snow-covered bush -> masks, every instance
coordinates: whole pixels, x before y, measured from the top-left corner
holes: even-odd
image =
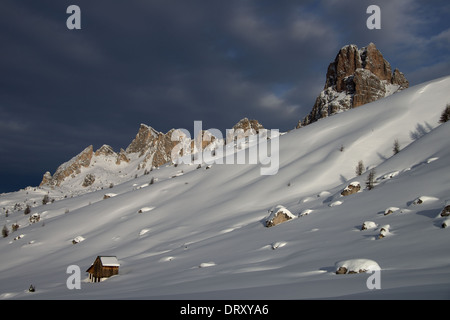
[[[368,259],[364,259],[358,258],[360,259],[352,259],[339,261],[335,263],[336,270],[336,274],[344,274],[363,273],[368,271],[372,271],[381,270],[380,266],[373,260]]]

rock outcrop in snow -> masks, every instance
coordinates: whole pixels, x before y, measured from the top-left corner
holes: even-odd
[[[270,214],[266,221],[266,227],[272,227],[292,219],[296,218],[296,216],[291,213],[288,209],[281,205],[278,205],[269,210]]]
[[[369,271],[377,271],[381,270],[380,266],[373,260],[367,259],[363,259],[352,259],[340,261],[335,263],[336,269],[336,274],[344,274],[363,273]]]
[[[361,187],[359,182],[353,182],[349,184],[341,193],[342,196],[347,196],[356,193],[360,191]]]
[[[82,167],[87,167],[90,165],[93,154],[93,146],[91,145],[86,148],[80,153],[67,162],[66,162],[59,166],[53,176],[48,172],[45,173],[42,181],[40,185],[58,186],[68,177],[76,175],[80,173]]]
[[[297,128],[307,125],[320,119],[336,113],[360,106],[377,100],[392,94],[408,87],[409,83],[403,74],[397,68],[392,72],[389,62],[385,60],[381,53],[372,42],[368,46],[360,49],[355,45],[348,45],[341,48],[334,61],[329,65],[326,77],[326,82],[323,90],[318,96],[310,114],[298,122]]]

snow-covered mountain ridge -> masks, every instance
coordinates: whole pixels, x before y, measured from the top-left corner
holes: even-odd
[[[450,101],[450,76],[409,88],[383,99],[318,121],[279,137],[279,170],[275,176],[261,176],[259,164],[213,165],[207,168],[193,165],[163,166],[150,173],[106,189],[33,207],[27,216],[21,210],[2,215],[0,223],[10,228],[16,222],[20,228],[0,240],[0,298],[7,299],[318,299],[326,298],[387,299],[448,299],[450,295],[450,256],[446,247],[450,236],[448,228],[441,228],[445,218],[439,215],[450,198],[450,172],[449,124],[438,124],[441,112]],[[371,259],[380,266],[381,289],[368,289],[366,281],[370,274],[336,274],[336,265],[350,259]],[[89,283],[85,272],[98,255],[115,255],[121,264],[119,274],[100,283]],[[297,218],[269,228],[265,225],[269,209],[281,204]],[[69,290],[66,285],[68,265],[79,265],[82,271],[81,289]],[[27,189],[16,193],[0,195],[0,205],[14,201],[14,197],[43,198],[42,190]],[[341,191],[358,181],[362,190],[349,196],[342,196]],[[371,191],[364,187],[371,169],[375,170],[375,186]],[[356,177],[355,168],[360,160],[364,163],[364,173]],[[31,224],[28,219],[36,212],[40,221]],[[394,155],[392,149],[397,139],[401,151]],[[365,221],[372,221],[372,228],[360,230]],[[382,227],[389,225],[383,237],[379,237]],[[31,283],[36,286],[36,292],[27,292]],[[84,241],[73,244],[75,237]],[[398,208],[387,215],[388,208]],[[250,152],[252,147],[237,152]]]

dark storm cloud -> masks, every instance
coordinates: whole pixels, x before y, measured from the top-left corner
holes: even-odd
[[[109,143],[114,149],[125,148],[137,132],[140,123],[145,123],[164,133],[174,127],[193,130],[193,120],[202,120],[205,128],[227,129],[243,117],[255,118],[268,128],[290,129],[309,112],[325,80],[326,69],[341,46],[352,43],[362,47],[373,41],[390,62],[418,82],[450,73],[448,58],[450,28],[447,21],[450,6],[442,1],[377,1],[382,10],[382,29],[370,31],[366,27],[366,8],[372,2],[343,0],[306,1],[230,0],[110,1],[96,0],[58,1],[4,0],[0,12],[0,151],[0,191],[17,189],[18,185],[37,184],[45,170],[52,171],[90,144],[96,148]],[[81,30],[68,30],[66,26],[66,9],[71,3],[81,7]],[[28,181],[13,182],[14,173],[30,177]]]

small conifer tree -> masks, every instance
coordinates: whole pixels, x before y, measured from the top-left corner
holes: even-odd
[[[446,108],[444,110],[441,115],[439,122],[442,123],[444,123],[450,120],[450,104],[447,104]]]
[[[375,174],[375,169],[372,169],[369,173],[369,174],[366,181],[366,186],[368,190],[372,190],[374,187]]]
[[[26,215],[30,213],[31,212],[31,208],[28,204],[25,210],[24,211],[25,216]]]
[[[356,168],[356,173],[359,177],[364,171],[364,167],[363,162],[361,159],[358,163],[357,167]]]
[[[5,224],[2,230],[2,235],[4,238],[8,236],[9,234],[9,230]]]
[[[393,151],[394,155],[398,153],[400,150],[400,145],[397,139],[394,142],[393,147]]]

